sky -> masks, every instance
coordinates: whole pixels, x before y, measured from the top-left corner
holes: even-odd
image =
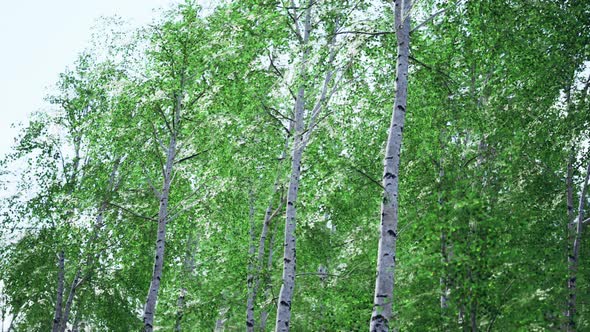
[[[28,116],[31,112],[47,108],[44,98],[52,84],[56,82],[60,72],[73,63],[77,56],[89,43],[92,29],[99,17],[117,15],[129,21],[134,27],[149,23],[156,14],[152,9],[164,8],[177,1],[171,0],[17,0],[0,0],[0,156],[8,152],[13,144],[18,129],[11,128],[11,124],[19,122],[26,123]]]

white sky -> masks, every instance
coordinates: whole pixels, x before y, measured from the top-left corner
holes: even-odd
[[[56,82],[59,74],[76,59],[78,53],[88,46],[91,30],[100,16],[109,16],[118,15],[129,21],[134,25],[149,23],[154,16],[154,8],[164,7],[179,1],[171,0],[0,0],[0,155],[7,153],[13,144],[17,131],[11,128],[11,123],[27,121],[27,116],[33,111],[42,109],[44,104],[43,99],[51,85]]]

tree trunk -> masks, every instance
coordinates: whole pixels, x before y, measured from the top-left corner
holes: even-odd
[[[449,271],[450,255],[450,251],[448,229],[443,226],[440,237],[441,247],[441,252],[442,274],[440,281],[441,294],[440,297],[441,319],[442,331],[448,331],[450,327],[449,326],[450,321],[449,312],[449,298],[451,289],[450,286],[451,279]],[[438,196],[439,218],[439,223],[444,226],[444,218],[445,214],[444,207],[444,193],[443,182],[445,173],[443,164],[445,160],[441,157],[438,163],[439,170],[438,179]],[[444,153],[444,145],[441,139],[441,154]]]
[[[289,327],[291,312],[291,301],[293,296],[296,268],[296,239],[295,235],[296,223],[296,205],[299,186],[301,162],[303,150],[300,146],[303,142],[301,132],[298,132],[295,140],[290,181],[287,196],[286,219],[284,242],[284,250],[282,284],[279,296],[279,301],[277,310],[276,331],[289,331]],[[298,111],[297,118],[299,118],[302,111]],[[300,93],[301,98],[304,96]]]
[[[447,233],[443,230],[441,233],[441,252],[443,267],[443,275],[440,279],[441,290],[440,301],[440,305],[443,322],[443,330],[447,330],[448,310],[448,306],[450,291],[450,278],[448,274],[449,255],[448,250],[447,243]]]
[[[268,251],[269,251],[267,262],[267,268],[265,278],[265,285],[264,296],[266,300],[270,299],[271,291],[272,290],[271,273],[273,261],[273,258],[275,237],[278,232],[278,222],[276,222],[269,243],[269,247]],[[266,324],[268,316],[268,310],[266,307],[262,309],[260,316],[260,331],[266,331]]]
[[[168,206],[171,181],[173,164],[176,150],[176,137],[172,134],[168,149],[165,170],[163,188],[160,195],[159,211],[158,216],[158,225],[154,265],[150,286],[144,309],[143,321],[144,325],[144,331],[149,332],[153,331],[153,323],[158,294],[161,281],[164,259],[166,228],[168,217]]]
[[[583,228],[584,214],[584,208],[586,197],[587,187],[590,175],[590,161],[587,168],[587,169],[585,178],[580,196],[578,208],[578,214],[575,227],[575,235],[572,252],[568,260],[569,273],[570,273],[568,285],[568,294],[569,292],[567,319],[568,317],[567,331],[571,332],[576,331],[575,319],[576,307],[576,285],[577,271],[579,263],[579,256],[581,237]]]
[[[256,294],[255,277],[255,266],[254,257],[256,249],[255,244],[256,235],[255,237],[254,204],[253,194],[250,190],[249,197],[249,209],[250,231],[249,261],[248,268],[247,285],[248,289],[246,327],[248,332],[254,332],[255,321],[254,316],[254,303]],[[263,233],[265,227],[263,223]]]
[[[566,258],[569,268],[569,261],[575,238],[575,230],[574,197],[574,184],[573,180],[575,157],[575,150],[573,146],[572,147],[567,165],[566,186],[567,219],[566,237],[567,235]],[[570,304],[569,277],[566,282],[567,293],[566,297],[564,313],[564,319],[561,324],[562,324],[561,328],[564,332],[568,330],[569,318],[569,302]],[[570,90],[568,89],[568,95]]]
[[[184,313],[184,301],[186,293],[186,289],[182,288],[178,297],[177,304],[177,310],[175,328],[175,332],[180,332],[181,330],[181,324]]]
[[[189,235],[187,241],[186,256],[185,254],[184,265],[185,273],[191,276],[195,269],[194,252],[198,246],[198,239],[193,240],[192,236]],[[187,290],[184,286],[180,290],[177,302],[177,311],[176,318],[175,331],[179,332],[182,328],[182,319],[184,318],[184,314]]]
[[[282,164],[286,157],[286,153],[289,143],[289,138],[287,135],[285,142],[285,149],[282,151],[277,168],[277,175],[273,185],[273,189],[268,206],[266,210],[262,228],[258,245],[258,251],[256,259],[256,272],[251,276],[253,280],[252,290],[249,294],[247,302],[247,331],[254,331],[255,322],[254,315],[254,304],[257,293],[260,286],[261,278],[261,274],[264,264],[265,245],[269,230],[271,220],[276,216],[281,207],[279,206],[277,210],[273,212],[273,202],[280,188],[280,183]],[[292,130],[292,123],[290,120],[289,130]],[[269,250],[272,252],[272,246]],[[280,204],[282,203],[282,196]],[[248,280],[250,281],[250,275]]]
[[[56,301],[55,308],[55,312],[53,322],[52,332],[58,332],[61,323],[62,307],[63,303],[64,281],[64,275],[65,271],[64,266],[64,254],[63,250],[59,252],[58,259],[58,280]]]
[[[215,325],[214,332],[223,332],[225,329],[225,324],[227,320],[226,316],[228,311],[229,311],[229,307],[225,307],[219,310],[219,316],[217,320]]]
[[[177,137],[180,130],[180,120],[182,105],[182,100],[185,94],[184,90],[185,86],[185,77],[183,72],[180,79],[180,89],[175,95],[173,121],[170,129],[170,138],[166,156],[166,161],[164,169],[164,176],[162,188],[159,197],[158,227],[156,240],[154,266],[149,290],[144,308],[143,320],[145,332],[152,332],[156,305],[161,281],[164,261],[165,246],[166,228],[168,220],[168,206],[171,187],[172,175],[173,167],[176,155],[177,141]]]
[[[81,271],[79,268],[71,284],[68,296],[64,310],[63,315],[61,322],[59,332],[65,332],[66,330],[67,324],[73,301],[74,301],[75,293],[80,281],[81,277]]]
[[[14,325],[15,322],[20,314],[24,304],[17,308],[16,308],[15,312],[12,314],[12,318],[7,330],[6,331],[6,332],[10,332],[13,331]]]
[[[397,43],[397,68],[395,86],[395,98],[394,107],[385,154],[383,178],[384,195],[381,207],[381,220],[377,262],[377,273],[375,287],[373,310],[370,325],[371,332],[389,331],[392,314],[392,305],[393,297],[398,215],[398,194],[400,153],[402,142],[402,135],[406,112],[409,57],[410,27],[410,16],[411,0],[395,0],[395,19]]]
[[[278,302],[275,329],[276,332],[286,332],[290,330],[291,304],[294,289],[296,268],[296,239],[295,235],[296,225],[296,207],[300,176],[302,156],[305,148],[304,130],[305,110],[305,86],[302,82],[297,93],[295,106],[294,137],[292,149],[292,159],[291,172],[287,194],[286,215],[286,219],[284,235],[284,247],[283,262],[282,283],[279,295]],[[311,30],[311,20],[312,0],[310,0],[307,5],[304,28],[303,39],[301,43],[302,52],[300,74],[301,81],[306,82],[306,71],[307,59],[309,51],[308,43]]]
[[[476,299],[472,299],[471,307],[470,312],[470,322],[471,332],[477,332],[477,301]]]
[[[567,195],[567,206],[568,226],[573,229],[574,211],[573,185],[573,165],[575,161],[575,154],[572,148],[568,163],[567,170],[567,175],[566,179],[567,189],[566,195]]]

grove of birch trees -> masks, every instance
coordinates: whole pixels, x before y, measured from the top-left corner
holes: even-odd
[[[45,99],[46,107],[33,113],[0,161],[0,317],[4,331],[486,331],[590,331],[590,66],[590,0],[216,0],[206,11],[195,1],[185,0],[162,10],[155,21],[139,29],[129,29],[122,19],[106,18],[88,46],[60,75]]]

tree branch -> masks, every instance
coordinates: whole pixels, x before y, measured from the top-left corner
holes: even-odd
[[[194,154],[180,159],[173,164],[180,164],[180,163],[191,159],[198,156],[211,150],[212,149],[208,149],[201,151]]]
[[[119,209],[129,214],[138,218],[150,221],[156,222],[158,221],[154,218],[147,217],[139,214],[128,209],[117,204],[110,202],[106,203],[111,206]]]
[[[411,28],[410,34],[419,29],[431,21],[439,15],[445,12],[447,8],[445,8],[433,14],[424,21],[416,26],[412,29]]]

